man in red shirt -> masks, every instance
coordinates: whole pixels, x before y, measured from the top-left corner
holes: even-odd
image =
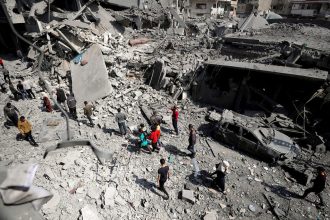
[[[157,149],[159,152],[159,149],[157,145],[159,136],[160,134],[155,125],[154,127],[153,125],[152,130],[152,131],[148,138],[150,141],[151,139],[151,143],[153,150],[151,151],[155,151]]]
[[[176,133],[177,136],[179,134],[178,129],[178,118],[179,114],[178,109],[176,105],[173,105],[175,106],[171,109],[172,111],[172,122],[174,129]]]
[[[4,66],[2,58],[0,58],[0,64],[2,67],[3,69],[4,67]]]

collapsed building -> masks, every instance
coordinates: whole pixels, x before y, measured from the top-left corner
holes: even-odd
[[[244,218],[281,218],[288,214],[293,220],[301,217],[301,205],[294,206],[292,211],[286,210],[290,203],[285,192],[277,199],[282,204],[273,203],[254,195],[263,190],[275,194],[280,190],[276,189],[288,181],[292,186],[292,191],[300,192],[301,186],[309,183],[313,175],[311,170],[319,164],[319,160],[326,164],[327,153],[323,145],[329,146],[330,133],[329,126],[329,71],[330,67],[328,29],[311,23],[305,24],[271,23],[264,17],[254,13],[242,21],[232,18],[215,19],[199,17],[192,18],[185,14],[187,7],[180,1],[173,7],[172,1],[117,1],[113,0],[95,1],[27,1],[19,0],[3,2],[0,12],[1,31],[0,47],[22,59],[22,69],[11,69],[13,80],[18,80],[23,76],[39,82],[37,88],[46,92],[45,83],[52,88],[60,87],[75,94],[79,108],[83,101],[94,101],[98,106],[95,115],[98,126],[94,129],[85,127],[82,122],[65,124],[61,118],[48,118],[34,123],[41,125],[38,140],[48,146],[70,138],[65,129],[71,126],[73,140],[81,137],[94,140],[101,148],[91,148],[95,155],[111,143],[111,164],[95,163],[87,150],[74,150],[45,158],[47,166],[41,168],[42,175],[38,175],[34,166],[32,178],[52,191],[54,196],[42,210],[44,217],[70,219],[106,219],[110,216],[119,219],[183,219],[187,218],[198,219],[217,216],[225,219]],[[149,119],[152,111],[156,110],[165,115],[173,103],[177,103],[182,110],[182,120],[195,122],[200,136],[201,153],[198,164],[203,169],[213,170],[213,162],[229,156],[233,163],[233,178],[229,182],[232,195],[220,198],[209,187],[209,179],[206,174],[196,180],[186,176],[190,166],[196,167],[196,163],[191,163],[183,155],[185,137],[179,136],[174,145],[172,135],[164,132],[165,152],[162,157],[169,158],[176,172],[172,188],[175,193],[182,190],[180,178],[186,179],[183,199],[190,203],[184,204],[174,198],[163,207],[156,198],[147,194],[152,187],[152,168],[148,165],[149,159],[136,157],[132,144],[112,135],[115,125],[107,120],[116,114],[116,108],[122,107],[131,118],[130,130],[134,131],[140,122]],[[288,136],[277,141],[289,142],[291,147],[298,143],[302,150],[301,154],[282,167],[270,167],[266,164],[227,149],[212,139],[205,125],[211,130],[218,128],[213,123],[209,124],[204,120],[209,114],[226,113],[226,109],[263,120],[262,124]],[[0,156],[0,162],[6,167],[12,163],[12,151]],[[35,47],[30,46],[13,32],[10,22],[20,35],[32,42]],[[250,192],[251,184],[265,184]],[[38,119],[37,109],[27,111]],[[307,217],[318,212],[314,210],[304,213]],[[38,65],[45,82],[39,80]],[[163,122],[170,124],[171,118],[166,115]],[[317,44],[313,38],[315,33],[319,34]],[[26,162],[26,158],[19,157],[19,163]],[[8,92],[2,103],[11,98]],[[44,58],[40,61],[40,50],[44,52]],[[158,164],[158,158],[151,158],[154,164]],[[267,185],[275,179],[278,185]],[[33,187],[31,179],[26,188]],[[186,124],[182,121],[181,128],[185,130]],[[322,215],[326,217],[330,214],[326,210]],[[49,200],[49,194],[45,193],[45,200]],[[17,102],[23,108],[27,107],[21,102]],[[123,151],[123,145],[130,153]],[[268,139],[275,138],[269,133]],[[246,128],[250,121],[246,120]]]

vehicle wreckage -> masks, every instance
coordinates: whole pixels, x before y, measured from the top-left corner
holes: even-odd
[[[238,149],[251,155],[254,155],[267,161],[276,162],[280,164],[284,164],[299,156],[301,150],[297,143],[296,143],[288,136],[269,126],[260,119],[247,116],[228,110],[223,110],[220,120],[216,122],[213,137],[217,140],[226,144],[234,149]]]

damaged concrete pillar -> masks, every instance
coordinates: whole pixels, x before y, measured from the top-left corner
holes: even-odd
[[[161,88],[161,84],[164,79],[166,75],[165,65],[164,60],[160,59],[158,59],[154,64],[151,76],[149,83],[149,85],[153,88],[157,90],[160,90]]]

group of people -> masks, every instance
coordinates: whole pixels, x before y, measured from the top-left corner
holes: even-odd
[[[23,116],[19,117],[20,111],[13,105],[12,105],[9,101],[4,108],[4,114],[7,120],[5,124],[5,125],[8,129],[9,124],[14,126],[17,127],[20,133],[17,136],[17,140],[26,140],[31,144],[34,146],[38,146],[32,135],[32,126],[30,122]]]

